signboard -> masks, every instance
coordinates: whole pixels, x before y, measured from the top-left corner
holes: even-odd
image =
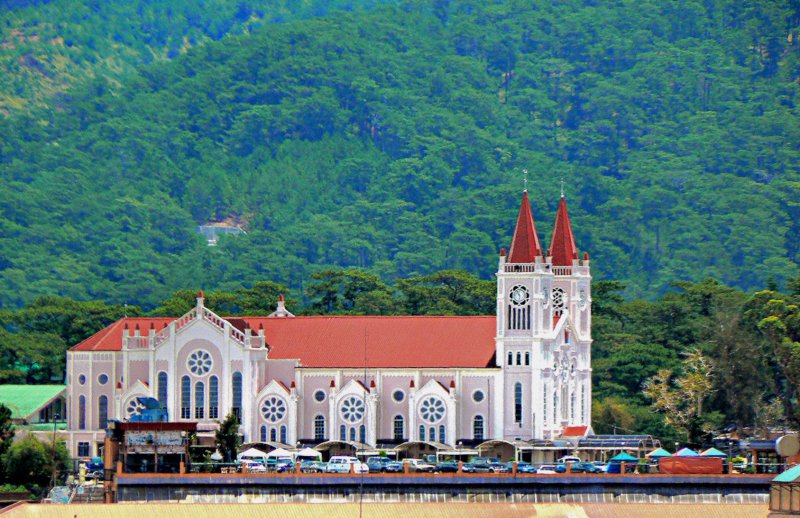
[[[127,431],[125,442],[130,453],[151,453],[157,451],[160,453],[182,453],[185,442],[185,438],[181,436],[181,431]]]

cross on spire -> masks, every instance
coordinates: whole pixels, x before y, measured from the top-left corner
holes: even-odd
[[[528,171],[527,169],[523,169],[523,180],[524,188],[523,192],[527,192],[527,179]]]
[[[561,187],[561,198],[564,198],[564,180],[562,176],[560,183]]]

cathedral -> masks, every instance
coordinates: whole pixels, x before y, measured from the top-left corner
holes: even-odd
[[[223,317],[206,308],[201,290],[192,311],[174,318],[122,318],[67,351],[68,447],[74,457],[86,458],[100,454],[108,421],[136,419],[155,399],[171,421],[197,422],[198,436],[210,437],[229,412],[237,416],[244,442],[316,445],[335,442],[373,448],[417,442],[452,448],[490,441],[527,441],[558,438],[568,428],[585,430],[591,422],[591,304],[589,255],[579,258],[565,200],[562,194],[549,248],[541,247],[526,190],[522,200],[510,249],[500,251],[497,278],[497,303],[495,316],[294,316],[281,300],[270,316]]]

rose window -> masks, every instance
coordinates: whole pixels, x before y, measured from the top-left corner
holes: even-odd
[[[126,406],[126,410],[125,411],[128,418],[135,416],[141,415],[146,408],[146,407],[139,397],[134,397],[136,398],[131,399]]]
[[[187,361],[187,367],[191,373],[197,376],[202,376],[208,373],[211,369],[213,365],[213,361],[211,355],[207,352],[203,350],[197,350],[191,353]]]
[[[268,421],[273,423],[281,420],[285,416],[287,408],[285,402],[280,398],[272,395],[265,400],[261,407],[261,411],[264,418]]]
[[[350,396],[343,401],[340,409],[342,418],[346,421],[353,423],[357,422],[363,419],[365,408],[364,402],[359,398],[354,396]]]
[[[439,421],[444,417],[446,410],[445,404],[441,399],[434,397],[430,397],[422,401],[420,408],[420,414],[423,420],[430,423],[435,423]]]

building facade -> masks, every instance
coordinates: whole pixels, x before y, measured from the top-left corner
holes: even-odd
[[[452,447],[489,440],[523,441],[555,438],[568,426],[588,426],[591,421],[591,281],[588,253],[580,261],[563,195],[549,249],[541,248],[528,198],[524,193],[509,254],[500,252],[497,280],[497,313],[493,316],[293,316],[280,299],[276,311],[267,317],[221,317],[205,307],[201,290],[194,309],[179,318],[123,318],[72,348],[67,354],[68,443],[73,456],[86,457],[99,454],[109,420],[125,421],[144,410],[144,398],[156,398],[172,420],[197,422],[198,435],[210,437],[230,411],[239,418],[244,442],[274,442],[291,446],[336,441],[372,447],[417,441]]]

